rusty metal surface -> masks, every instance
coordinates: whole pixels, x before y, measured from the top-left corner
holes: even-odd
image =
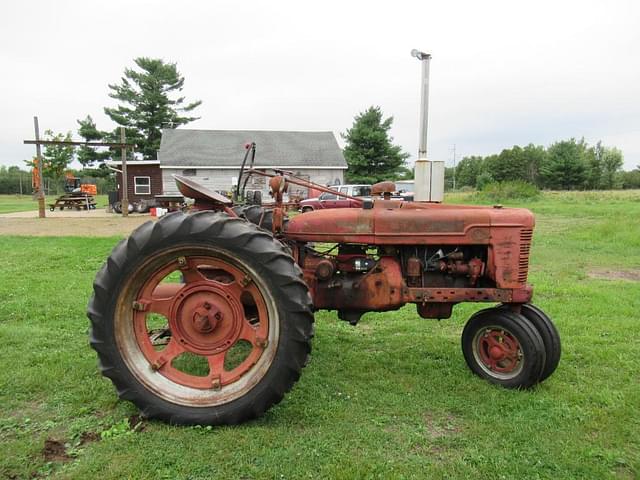
[[[450,318],[452,313],[453,303],[422,303],[417,305],[417,311],[419,315],[423,318],[438,319],[446,319]]]
[[[315,308],[320,309],[335,309],[373,311],[382,311],[396,309],[406,303],[402,286],[402,271],[396,258],[382,257],[375,268],[366,274],[335,277],[329,281],[319,281],[315,273],[316,261],[309,265],[309,269],[305,263],[304,278],[310,288]]]
[[[320,191],[326,193],[330,193],[355,201],[359,206],[363,203],[362,199],[348,195],[349,194],[342,193],[337,190],[331,189],[307,180],[302,179],[295,176],[290,172],[286,172],[282,170],[276,170],[287,174],[282,176],[287,182],[300,186]],[[282,175],[268,173],[257,169],[251,169],[246,172],[253,174],[274,178],[281,176]]]
[[[210,202],[219,203],[223,205],[231,205],[232,201],[226,197],[199,184],[185,177],[178,175],[173,175],[179,190],[183,196],[197,200],[202,200]]]
[[[382,195],[386,193],[393,194],[396,190],[396,186],[394,182],[390,181],[384,181],[373,184],[371,188],[371,195]]]
[[[418,303],[423,302],[434,302],[455,303],[471,301],[472,302],[495,302],[510,303],[515,302],[514,298],[518,298],[518,302],[524,303],[530,300],[532,293],[531,287],[526,286],[520,289],[488,288],[407,288],[407,295],[408,302]]]
[[[373,209],[346,208],[327,211],[315,211],[293,218],[288,224],[287,235],[291,240],[302,241],[361,243],[376,245],[391,244],[397,245],[418,244],[488,244],[495,241],[510,241],[509,236],[518,235],[514,241],[519,241],[519,229],[533,227],[533,215],[526,209],[480,209],[472,207],[447,206],[428,204],[418,208],[416,203],[388,201],[376,201]],[[504,229],[508,231],[505,238]]]

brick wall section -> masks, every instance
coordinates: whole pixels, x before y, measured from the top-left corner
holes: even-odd
[[[150,199],[157,195],[163,194],[162,173],[158,165],[127,165],[128,189],[128,198],[130,202],[146,199]],[[151,187],[151,193],[148,195],[135,195],[135,186],[134,177],[137,176],[150,177]],[[117,172],[118,198],[122,200],[122,175]]]

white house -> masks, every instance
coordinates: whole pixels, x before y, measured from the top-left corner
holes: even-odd
[[[266,169],[281,168],[290,171],[295,175],[322,185],[334,185],[344,183],[344,175],[347,165],[341,150],[332,132],[261,131],[164,129],[162,136],[158,159],[160,163],[165,194],[177,194],[177,188],[172,175],[176,174],[191,177],[197,182],[210,189],[221,191],[230,191],[237,180],[239,170],[246,151],[244,145],[256,142],[255,168]],[[264,177],[254,176],[253,182],[248,188],[263,190],[263,196],[269,192]],[[307,192],[295,186],[304,197]]]

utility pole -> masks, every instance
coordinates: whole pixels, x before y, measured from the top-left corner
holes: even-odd
[[[128,196],[128,185],[127,168],[126,157],[125,134],[125,128],[121,126],[120,132],[122,146],[121,150],[122,162],[122,199],[121,203],[122,207],[122,216],[127,218],[129,205]]]
[[[456,144],[454,144],[453,147],[453,189],[455,192],[456,188]]]
[[[414,49],[410,52],[412,56],[420,60],[422,69],[421,78],[421,102],[419,126],[419,140],[418,157],[415,164],[414,185],[415,194],[413,198],[417,201],[442,202],[444,193],[444,183],[445,161],[429,160],[427,157],[427,139],[428,119],[429,71],[431,55]]]
[[[46,218],[45,209],[44,179],[43,176],[43,163],[40,144],[36,143],[37,162],[38,175],[38,179],[37,183],[39,187],[38,194],[38,204],[39,218]],[[34,121],[35,137],[37,143],[40,139],[39,134],[39,128],[38,117],[34,115]]]

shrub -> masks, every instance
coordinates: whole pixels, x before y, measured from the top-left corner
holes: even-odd
[[[528,200],[537,199],[540,195],[540,190],[534,185],[530,183],[522,181],[507,181],[503,182],[496,182],[488,183],[479,191],[474,195],[478,200],[482,200],[498,202],[508,200]]]
[[[485,172],[478,176],[476,182],[476,188],[479,190],[483,190],[487,185],[492,183],[496,181],[493,178],[490,174]]]

